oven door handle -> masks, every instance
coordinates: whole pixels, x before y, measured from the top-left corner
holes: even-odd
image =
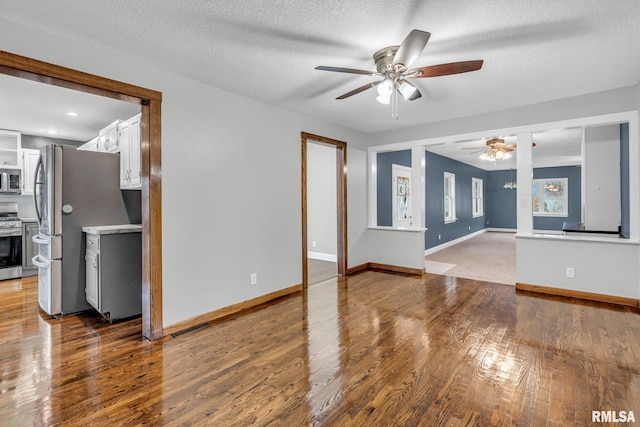
[[[43,268],[48,268],[50,267],[50,263],[48,260],[42,261],[39,255],[37,255],[32,258],[32,263],[38,267]]]
[[[40,245],[49,243],[50,242],[46,239],[42,238],[43,237],[39,234],[36,235],[32,237],[32,239],[33,242]]]

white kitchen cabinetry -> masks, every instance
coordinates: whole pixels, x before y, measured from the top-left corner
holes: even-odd
[[[34,149],[22,149],[21,162],[22,160],[22,195],[32,195],[34,190],[33,188],[34,184],[36,166],[40,155],[40,150]]]
[[[140,123],[141,115],[140,113],[127,120],[119,123],[120,168],[120,189],[141,190],[141,172]]]
[[[84,144],[78,147],[78,150],[94,151],[98,151],[98,141],[99,137],[97,136],[92,139],[88,141]]]
[[[106,318],[111,321],[139,315],[142,309],[142,265],[141,226],[137,225],[82,227],[86,234],[85,266],[86,270],[86,284],[85,293],[87,302]]]
[[[98,137],[97,145],[98,151],[105,152],[118,152],[120,148],[119,147],[119,124],[123,121],[117,120],[112,123],[106,127],[100,130]]]
[[[19,162],[19,155],[21,147],[21,133],[19,132],[4,130],[0,130],[0,166],[5,167],[12,167],[19,168],[22,166]]]

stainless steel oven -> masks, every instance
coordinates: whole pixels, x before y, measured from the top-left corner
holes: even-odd
[[[17,203],[13,202],[0,203],[0,280],[22,277],[22,224],[17,215]]]
[[[21,170],[17,169],[12,169],[2,168],[0,171],[0,194],[21,194],[22,187],[21,184]]]

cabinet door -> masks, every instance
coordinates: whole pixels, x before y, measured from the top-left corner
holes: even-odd
[[[22,194],[27,195],[33,194],[33,188],[35,176],[35,169],[39,158],[40,152],[39,150],[31,149],[22,149],[22,189],[23,187]]]
[[[120,158],[120,188],[126,188],[129,184],[129,155],[128,155],[130,148],[130,127],[128,121],[124,121],[119,124],[119,134]]]
[[[0,130],[0,165],[14,167],[21,167],[19,155],[21,144],[21,133],[12,131]]]
[[[130,123],[129,154],[129,184],[131,188],[141,189],[141,160],[140,127],[140,122],[141,114],[137,114],[127,121]]]
[[[99,271],[99,254],[90,250],[86,250],[85,256],[86,278],[86,289],[85,287],[86,300],[95,308],[100,312],[100,294]]]

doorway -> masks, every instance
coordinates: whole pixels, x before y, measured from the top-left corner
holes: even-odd
[[[161,109],[162,93],[135,86],[6,52],[0,50],[0,73],[52,85],[134,103],[141,106],[141,170],[142,188],[141,192],[142,230],[142,335],[148,339],[160,339],[163,335],[162,310],[162,217],[161,194]]]
[[[303,289],[307,288],[310,282],[310,252],[312,253],[313,271],[312,277],[314,282],[324,276],[345,275],[347,268],[347,236],[346,232],[347,216],[346,181],[346,143],[336,140],[303,132],[301,136],[302,184],[302,271]],[[329,158],[334,157],[333,168],[329,167],[329,174],[333,174],[332,184],[336,192],[328,191],[329,197],[335,200],[335,204],[331,203],[333,207],[334,216],[323,221],[325,227],[332,229],[335,237],[323,239],[322,246],[318,247],[319,239],[308,241],[310,234],[310,218],[309,205],[313,206],[321,197],[310,200],[310,191],[321,191],[322,185],[316,186],[317,182],[309,183],[310,173],[316,169],[309,163],[310,153],[316,158],[320,156],[324,157],[328,154]],[[327,253],[332,246],[335,247],[335,266],[331,257]]]

